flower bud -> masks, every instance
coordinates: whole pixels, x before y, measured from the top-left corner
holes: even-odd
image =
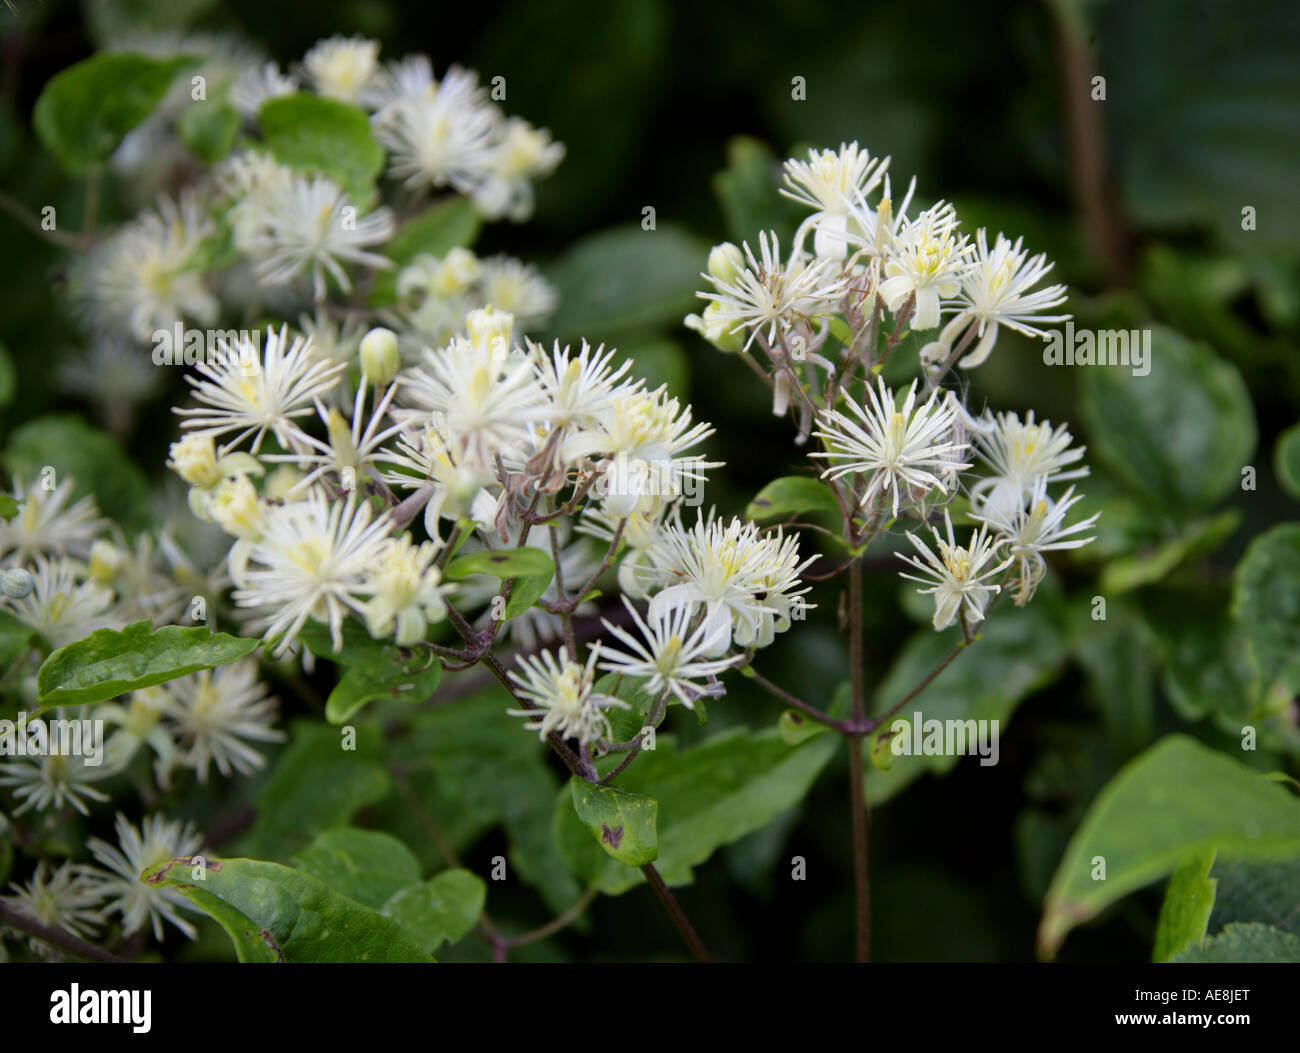
[[[366,380],[377,387],[383,387],[391,383],[401,366],[401,357],[396,334],[391,329],[376,327],[367,332],[360,344],[360,358],[362,373]]]
[[[0,589],[6,597],[13,599],[22,599],[32,592],[34,585],[34,580],[30,572],[22,568],[9,568],[0,573]]]
[[[223,477],[217,463],[213,438],[210,434],[190,433],[170,446],[170,458],[166,465],[177,473],[187,484],[205,489],[215,485]]]
[[[291,492],[304,477],[304,473],[292,465],[288,464],[282,464],[277,467],[267,476],[263,489],[263,498],[269,501],[288,501],[300,495]]]
[[[126,560],[126,553],[110,542],[99,538],[92,544],[89,555],[89,574],[92,579],[101,584],[109,584],[116,579]]]
[[[477,348],[492,348],[498,340],[504,342],[508,349],[512,337],[514,326],[514,314],[496,309],[490,306],[469,312],[465,319],[466,330],[472,344]]]
[[[734,282],[740,272],[745,269],[744,257],[740,249],[733,243],[725,242],[713,247],[709,254],[707,267],[708,273],[720,282],[727,284]]]

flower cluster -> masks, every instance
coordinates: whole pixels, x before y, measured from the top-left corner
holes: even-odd
[[[80,939],[94,939],[116,914],[126,937],[149,930],[158,941],[163,938],[163,923],[168,922],[192,940],[198,930],[178,913],[178,909],[198,910],[175,889],[143,883],[138,876],[146,869],[177,857],[188,856],[197,851],[202,840],[192,825],[154,815],[146,818],[138,829],[121,813],[116,814],[117,846],[94,837],[87,844],[99,866],[66,862],[53,869],[42,860],[27,884],[13,884],[11,894],[0,898],[11,909],[44,925]],[[33,937],[29,943],[34,954],[50,954],[50,949]]]
[[[774,413],[798,415],[800,444],[814,437],[821,445],[811,453],[841,510],[849,549],[863,549],[902,518],[928,525],[934,546],[909,529],[905,534],[917,553],[899,554],[935,601],[934,628],[978,623],[1004,585],[1013,585],[1016,604],[1028,603],[1046,571],[1045,553],[1087,545],[1096,516],[1070,524],[1066,518],[1081,498],[1072,488],[1052,498],[1049,485],[1087,475],[1067,428],[1010,413],[972,414],[956,391],[943,385],[953,365],[972,369],[988,359],[1002,326],[1030,336],[1047,336],[1043,326],[1070,318],[1050,312],[1066,301],[1065,286],[1040,284],[1052,267],[1043,255],[1030,256],[1019,239],[963,234],[954,206],[942,201],[911,214],[915,181],[895,208],[887,158],[875,158],[854,143],[786,161],[784,195],[813,210],[797,229],[788,255],[783,255],[776,233],[760,232],[757,251],[727,243],[715,247],[708,258],[706,307],[685,322],[721,350],[746,355],[772,389]],[[921,376],[903,388],[889,387],[882,371],[899,372],[905,339],[913,332],[934,336],[915,350]],[[949,507],[960,496],[975,527],[964,545],[958,543]],[[941,515],[943,533],[931,522]]]
[[[533,211],[533,182],[553,172],[565,151],[546,131],[505,113],[473,72],[454,66],[437,78],[426,55],[381,62],[377,41],[337,37],[318,43],[287,73],[242,40],[159,35],[121,45],[157,58],[205,54],[197,77],[212,98],[174,89],[146,122],[127,137],[110,162],[135,185],[160,185],[145,209],[95,243],[71,268],[70,289],[91,345],[82,362],[112,376],[115,383],[84,388],[74,374],[66,383],[100,405],[103,415],[118,424],[130,420],[131,408],[157,388],[158,371],[139,367],[142,346],[181,362],[181,348],[167,345],[173,327],[192,326],[207,330],[256,302],[283,319],[300,317],[300,330],[324,362],[354,357],[361,332],[353,315],[332,310],[331,299],[371,294],[378,274],[399,279],[399,295],[386,312],[419,335],[410,347],[445,342],[471,309],[490,304],[514,314],[524,326],[543,322],[554,306],[554,293],[533,269],[505,255],[480,260],[464,247],[438,257],[425,253],[399,264],[384,251],[403,223],[385,197],[403,197],[401,214],[419,219],[421,199],[438,192],[464,196],[485,220],[524,221]],[[364,143],[351,148],[381,155],[378,187],[353,179],[349,173],[372,167],[371,153],[336,159],[310,155],[347,147],[316,145],[304,157],[268,138],[262,111],[270,103],[315,96],[352,111],[367,130]],[[240,122],[237,148],[177,192],[163,191],[180,180],[152,176],[178,169],[192,175],[195,161],[180,133],[190,108],[232,107]],[[212,359],[215,341],[209,339],[204,358]]]

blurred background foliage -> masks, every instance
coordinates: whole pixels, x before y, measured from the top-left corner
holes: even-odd
[[[540,262],[562,296],[548,336],[616,344],[718,427],[707,452],[726,463],[708,497],[732,512],[799,460],[786,423],[769,416],[767,395],[742,366],[682,328],[710,244],[793,230],[795,215],[775,191],[780,157],[852,139],[892,157],[895,186],[916,173],[919,200],[953,199],[967,229],[1002,230],[1055,259],[1079,327],[1153,330],[1150,377],[1115,368],[1046,368],[1038,345],[1004,331],[993,357],[970,378],[972,402],[1068,421],[1089,448],[1088,508],[1103,510],[1099,542],[1061,562],[1031,609],[999,612],[979,645],[922,697],[927,715],[1002,719],[1000,764],[938,758],[871,772],[874,954],[880,960],[1029,960],[1048,883],[1090,802],[1121,766],[1171,730],[1190,734],[1264,771],[1296,771],[1300,751],[1293,697],[1258,698],[1233,609],[1233,571],[1254,536],[1298,514],[1300,419],[1300,150],[1300,6],[1263,0],[1100,0],[823,4],[797,0],[482,0],[474,5],[246,0],[14,0],[0,15],[0,187],[34,210],[51,203],[68,229],[79,229],[85,195],[33,141],[29,112],[47,78],[122,33],[239,33],[285,65],[332,33],[376,36],[388,57],[426,51],[439,73],[455,61],[506,79],[508,109],[552,130],[569,151],[557,175],[541,185],[535,222],[485,227],[476,248]],[[39,465],[57,447],[114,518],[139,525],[175,429],[167,408],[183,385],[169,377],[148,415],[108,439],[86,405],[60,387],[57,368],[81,340],[61,299],[63,253],[6,218],[0,266],[0,417],[7,473]],[[847,763],[841,751],[801,805],[713,856],[678,895],[716,956],[751,960],[844,959],[852,925]],[[496,700],[430,712],[427,727],[402,741],[405,762],[448,755],[409,785],[478,872],[505,851],[557,911],[577,892],[546,839],[559,776],[517,733],[495,729]],[[381,763],[382,738],[374,728],[375,777],[337,797],[335,731],[303,722],[269,775],[179,805],[205,823],[269,798],[303,808],[294,838],[257,822],[234,847],[288,860],[311,830],[349,819],[399,834],[431,870],[439,862]],[[946,647],[884,556],[868,581],[868,677],[882,708],[901,695]],[[549,958],[676,956],[676,939],[643,890],[598,902],[575,930],[519,952]],[[832,587],[820,588],[818,615],[763,655],[763,671],[805,698],[827,704],[848,664]],[[1161,898],[1154,886],[1113,906],[1064,944],[1064,959],[1148,959]],[[1294,924],[1297,867],[1218,866],[1217,919]],[[677,713],[669,729],[688,742],[735,724],[772,727],[779,709],[740,680],[703,728]],[[513,884],[490,890],[489,909],[523,928],[547,920],[534,890]],[[156,189],[108,183],[101,196],[100,225],[125,217]],[[229,957],[225,936],[209,924],[199,944],[175,948],[180,958]],[[1256,753],[1238,749],[1244,720],[1262,728]],[[487,952],[471,938],[440,957],[480,957]],[[806,881],[790,880],[793,856],[806,859]],[[806,78],[806,100],[792,99],[792,77]],[[1106,621],[1092,618],[1096,595],[1107,598]],[[1092,98],[1092,77],[1105,77],[1105,101]],[[1255,209],[1255,230],[1242,230],[1242,207]],[[645,207],[655,208],[655,230],[641,229]]]

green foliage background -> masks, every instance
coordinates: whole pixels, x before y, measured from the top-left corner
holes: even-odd
[[[56,205],[62,228],[79,229],[83,189],[33,139],[31,108],[49,77],[90,53],[105,27],[238,29],[286,64],[332,33],[375,35],[388,56],[427,51],[440,74],[453,60],[507,80],[509,109],[553,131],[569,150],[527,227],[486,226],[476,246],[541,262],[562,296],[550,335],[615,343],[717,426],[709,498],[732,512],[798,459],[789,432],[745,369],[682,328],[710,243],[793,229],[793,213],[774,192],[777,158],[850,139],[893,157],[896,179],[916,172],[921,199],[951,198],[968,228],[1002,229],[1055,259],[1079,327],[1153,330],[1153,372],[1044,367],[1039,346],[1007,332],[974,379],[976,400],[1069,422],[1089,447],[1088,510],[1103,510],[1098,543],[1058,564],[1033,608],[999,612],[980,643],[921,697],[928,715],[1001,719],[1001,763],[907,758],[888,772],[871,770],[874,956],[880,960],[1032,960],[1044,901],[1061,860],[1107,853],[1116,868],[1096,921],[1073,932],[1058,953],[1064,959],[1145,960],[1181,921],[1161,913],[1165,875],[1190,896],[1217,882],[1208,933],[1234,927],[1198,955],[1263,953],[1249,926],[1267,922],[1281,955],[1300,933],[1300,852],[1288,793],[1229,792],[1249,769],[1298,773],[1300,438],[1300,301],[1300,7],[1255,0],[859,4],[515,0],[453,5],[115,0],[89,4],[16,2],[3,18],[5,62],[0,78],[0,187],[29,206]],[[384,739],[384,706],[367,709],[356,761],[339,762],[336,731],[305,707],[267,774],[183,799],[174,813],[240,830],[221,852],[289,864],[330,885],[331,861],[359,847],[312,838],[343,823],[391,832],[408,846],[391,864],[436,883],[441,862],[409,806],[413,794],[477,875],[505,855],[521,880],[488,885],[489,910],[523,932],[574,902],[581,876],[617,889],[577,824],[557,769],[486,694],[427,712],[399,742]],[[843,960],[851,944],[852,900],[846,757],[815,738],[796,750],[809,792],[761,799],[705,764],[654,784],[675,749],[751,728],[752,765],[775,743],[779,706],[739,677],[703,727],[675,712],[661,747],[626,788],[655,795],[677,825],[669,879],[715,957],[746,960]],[[52,383],[55,368],[80,340],[61,302],[62,253],[6,218],[0,265],[0,427],[8,474],[56,454],[94,485],[103,510],[126,525],[146,522],[145,485],[162,474],[179,375],[119,447]],[[891,568],[868,576],[868,683],[885,709],[948,648]],[[598,901],[572,931],[519,950],[518,957],[583,960],[679,958],[677,938],[642,888]],[[822,589],[817,617],[782,638],[760,662],[766,675],[827,706],[848,666],[831,588]],[[1275,808],[1278,849],[1268,858],[1227,852],[1233,830]],[[173,960],[231,959],[230,940],[208,921],[197,944],[168,943]],[[106,185],[102,225],[148,201],[138,186]],[[1172,733],[1108,798],[1109,819],[1083,818],[1117,771]],[[427,910],[426,895],[473,903],[477,891],[454,876],[399,909]],[[455,927],[438,959],[483,958],[484,946]],[[73,846],[108,823],[99,815],[43,835]],[[369,887],[351,895],[375,910],[393,902]],[[1259,727],[1258,750],[1239,749],[1244,723]],[[1054,902],[1093,894],[1064,880]],[[1106,77],[1105,102],[1088,97],[1090,76]],[[807,100],[790,98],[794,76],[807,78]],[[1107,597],[1106,621],[1091,618],[1096,595]],[[806,881],[791,880],[794,856],[805,859]],[[1151,870],[1152,841],[1172,860]],[[1245,205],[1256,209],[1256,230],[1241,229]],[[1081,825],[1099,838],[1066,847]],[[655,208],[656,230],[641,230],[644,207]]]

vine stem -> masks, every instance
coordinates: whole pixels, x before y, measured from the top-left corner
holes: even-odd
[[[576,902],[567,910],[546,924],[521,935],[507,938],[505,942],[510,947],[520,946],[541,940],[561,931],[577,920],[598,895],[597,889],[593,887],[585,890]]]
[[[0,902],[0,924],[27,934],[68,952],[82,959],[105,963],[125,964],[126,960],[58,929],[50,927]]]
[[[870,892],[868,839],[869,817],[865,798],[862,750],[865,720],[862,618],[862,567],[860,559],[853,559],[849,569],[850,659],[852,698],[851,730],[847,735],[850,754],[851,807],[854,859],[856,960],[864,964],[870,960]]]
[[[640,868],[668,913],[679,933],[690,950],[695,961],[699,963],[711,963],[711,957],[674,895],[664,882],[653,863],[647,863]]]

